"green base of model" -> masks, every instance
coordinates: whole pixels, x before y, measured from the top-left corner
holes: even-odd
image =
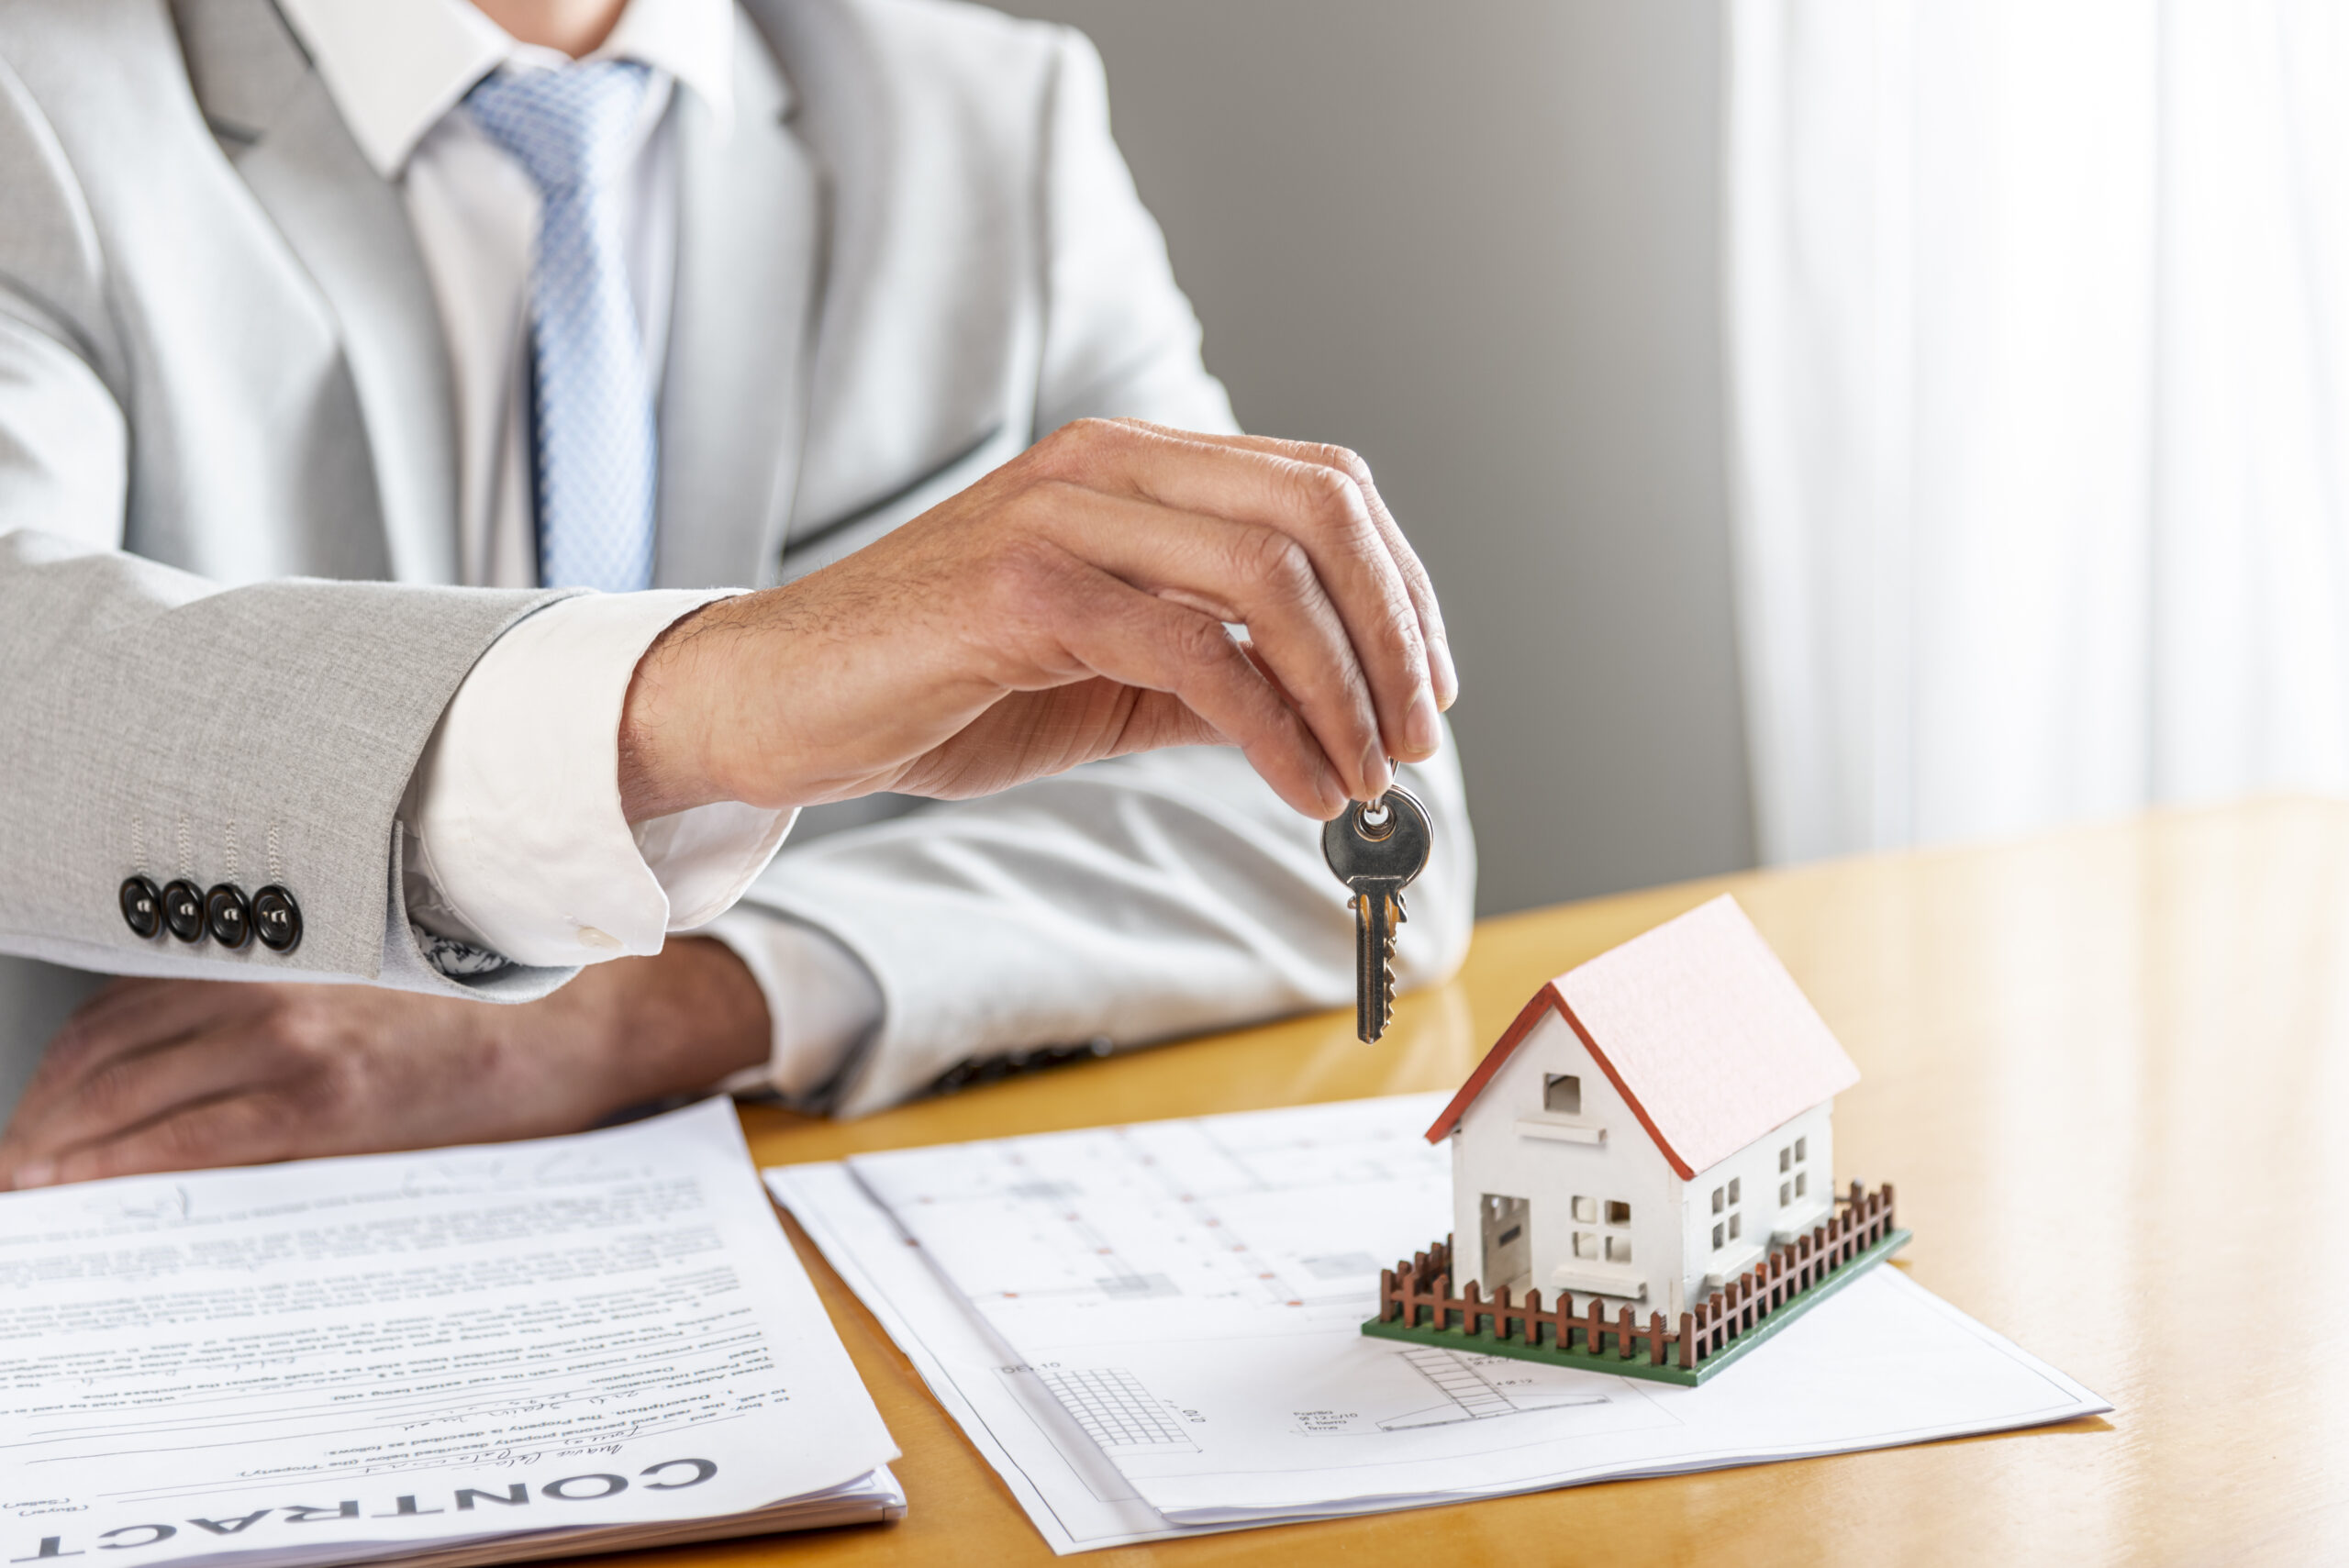
[[[1530,1335],[1498,1336],[1498,1304],[1480,1304],[1471,1324],[1468,1313],[1457,1307],[1442,1313],[1442,1323],[1379,1318],[1363,1323],[1361,1332],[1367,1336],[1689,1386],[1709,1382],[1908,1242],[1912,1232],[1896,1229],[1809,1288],[1792,1296],[1718,1348],[1697,1355],[1694,1366],[1683,1367],[1671,1356],[1660,1363],[1653,1358],[1648,1329],[1634,1323],[1627,1337],[1616,1322],[1606,1322],[1597,1329],[1597,1344],[1590,1342],[1594,1329],[1585,1319],[1572,1318],[1565,1343],[1558,1343],[1555,1322],[1540,1323]]]

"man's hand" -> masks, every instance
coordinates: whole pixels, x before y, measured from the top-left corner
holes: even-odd
[[[0,1190],[132,1173],[498,1140],[581,1130],[628,1106],[706,1088],[767,1056],[770,1027],[763,994],[740,960],[717,941],[684,939],[654,956],[593,966],[554,995],[529,1005],[501,1006],[355,986],[129,980],[116,983],[76,1013],[50,1046],[0,1141]]]
[[[1438,713],[1456,696],[1457,680],[1430,582],[1356,456],[1341,449],[1259,439],[1193,435],[1131,421],[1085,420],[1063,428],[976,484],[842,561],[790,585],[720,602],[673,627],[640,660],[622,718],[622,805],[632,822],[723,799],[782,808],[890,790],[947,797],[976,796],[1104,757],[1172,745],[1230,742],[1293,807],[1321,819],[1391,784],[1391,761],[1423,761],[1441,744]],[[1226,621],[1248,628],[1245,644],[1226,634]]]

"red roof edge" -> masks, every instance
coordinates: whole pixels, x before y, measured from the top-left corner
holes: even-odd
[[[1564,1017],[1566,1006],[1553,981],[1542,984],[1467,1079],[1425,1135],[1431,1144],[1439,1143],[1455,1129],[1457,1122],[1537,1022],[1543,1007],[1553,1007]]]
[[[1431,1145],[1439,1143],[1454,1130],[1460,1119],[1537,1023],[1544,1008],[1554,1009],[1575,1032],[1642,1127],[1651,1140],[1682,1180],[1692,1180],[1695,1173],[1660,1134],[1643,1106],[1629,1088],[1596,1040],[1564,1000],[1554,980],[1541,986],[1481,1062],[1425,1135]]]

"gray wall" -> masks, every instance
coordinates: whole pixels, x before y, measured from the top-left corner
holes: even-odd
[[[1081,26],[1105,54],[1118,136],[1207,328],[1207,355],[1251,429],[1341,441],[1364,452],[1433,573],[1453,631],[1465,692],[1454,715],[1484,853],[1481,908],[1488,913],[1750,864],[1753,845],[1732,640],[1723,461],[1722,319],[1718,270],[1721,19],[1715,0],[1464,0],[1440,6],[1364,0],[1008,0],[1008,8]]]

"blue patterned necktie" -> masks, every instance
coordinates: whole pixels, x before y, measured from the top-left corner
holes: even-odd
[[[533,395],[531,427],[540,581],[546,586],[584,586],[613,592],[644,589],[652,580],[657,451],[651,384],[623,261],[624,244],[615,190],[649,83],[647,68],[633,61],[593,61],[546,71],[500,72],[477,83],[465,101],[482,129],[525,170],[541,193],[543,208],[530,289]]]

